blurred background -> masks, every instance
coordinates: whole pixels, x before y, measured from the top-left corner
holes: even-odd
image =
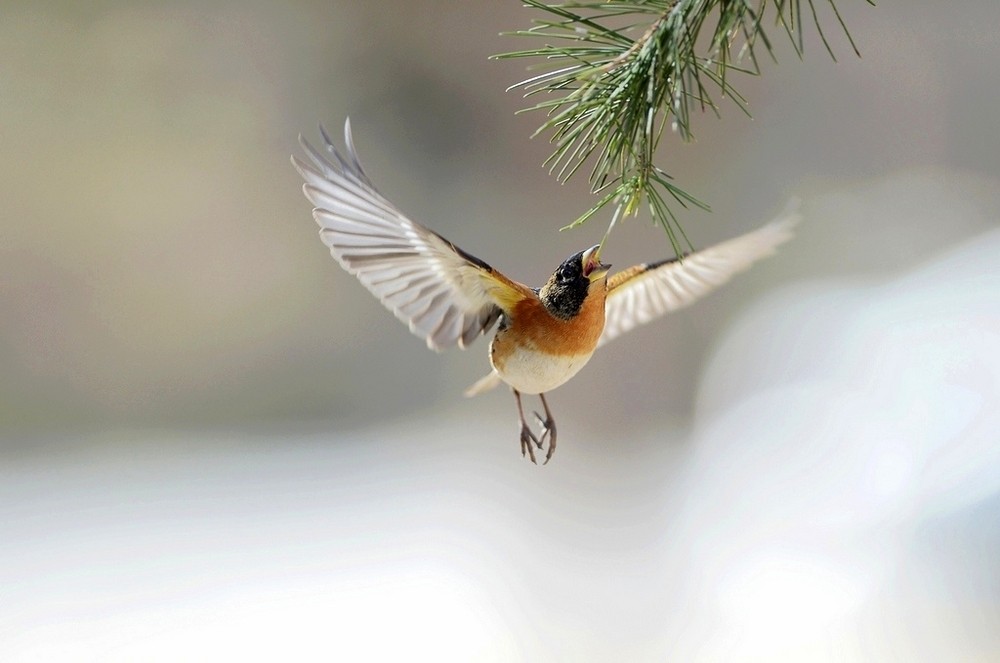
[[[698,305],[640,329],[604,348],[578,377],[549,397],[561,430],[559,454],[543,469],[520,459],[512,398],[502,390],[468,401],[460,392],[487,370],[487,343],[436,356],[334,263],[322,245],[288,156],[324,122],[336,136],[347,115],[370,176],[403,211],[523,282],[539,285],[564,257],[600,239],[604,219],[569,233],[556,231],[591,204],[583,180],[560,186],[542,169],[548,142],[528,137],[542,117],[514,114],[526,101],[504,89],[525,77],[524,62],[486,59],[529,44],[497,33],[527,26],[534,15],[514,1],[482,3],[411,1],[399,7],[353,2],[108,2],[9,3],[0,26],[0,654],[2,660],[446,660],[450,661],[873,660],[1000,660],[1000,89],[991,84],[1000,52],[995,1],[965,2],[960,11],[933,1],[837,2],[863,57],[856,59],[828,8],[817,6],[839,63],[831,60],[811,27],[802,62],[772,29],[779,63],[763,62],[764,76],[737,80],[755,119],[728,105],[695,121],[696,143],[667,142],[662,162],[682,187],[711,204],[714,212],[682,211],[688,236],[701,247],[754,229],[799,196],[805,220],[794,242]],[[618,227],[603,255],[618,267],[671,254],[665,235],[642,218]]]

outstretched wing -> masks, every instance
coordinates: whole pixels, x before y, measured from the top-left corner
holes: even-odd
[[[326,147],[333,159],[328,158],[300,137],[300,141],[309,159],[307,163],[293,156],[292,162],[305,180],[304,194],[316,206],[312,213],[320,228],[320,237],[344,269],[353,274],[389,309],[432,349],[440,350],[456,345],[463,347],[491,328],[503,311],[511,309],[527,288],[510,280],[483,262],[432,231],[410,220],[376,190],[358,160],[348,120],[345,124],[346,157],[337,150],[325,130],[320,129]]]
[[[776,247],[792,238],[792,230],[801,217],[795,212],[791,212],[755,231],[683,257],[638,265],[615,274],[608,281],[608,293],[606,301],[606,324],[599,346],[636,327],[692,303],[726,282],[735,274],[745,270],[758,260],[774,254]]]

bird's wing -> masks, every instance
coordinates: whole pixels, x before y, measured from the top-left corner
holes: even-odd
[[[320,237],[344,269],[353,274],[389,309],[432,349],[440,350],[456,345],[463,347],[488,330],[505,310],[512,310],[514,303],[531,290],[514,282],[434,232],[410,220],[376,190],[358,160],[348,120],[345,124],[346,157],[338,151],[326,131],[321,129],[325,147],[333,158],[329,158],[299,137],[310,163],[292,157],[292,162],[305,180],[304,194],[316,206],[312,213],[320,228]]]
[[[792,238],[792,229],[801,218],[797,212],[792,211],[757,230],[683,257],[637,265],[609,277],[606,304],[606,325],[598,345],[606,343],[637,326],[693,303],[760,259],[774,254],[776,247]]]

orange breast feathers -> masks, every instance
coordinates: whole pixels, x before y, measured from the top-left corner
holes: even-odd
[[[509,321],[509,331],[504,336],[509,339],[515,338],[537,350],[556,355],[571,356],[589,354],[594,350],[601,335],[605,324],[605,310],[606,288],[605,283],[596,283],[591,285],[588,295],[578,314],[569,320],[563,320],[551,315],[537,298],[524,299],[517,303]]]

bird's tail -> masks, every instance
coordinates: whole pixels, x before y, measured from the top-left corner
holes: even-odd
[[[472,397],[490,390],[498,386],[501,382],[499,374],[494,370],[466,389],[464,393],[465,397]]]

